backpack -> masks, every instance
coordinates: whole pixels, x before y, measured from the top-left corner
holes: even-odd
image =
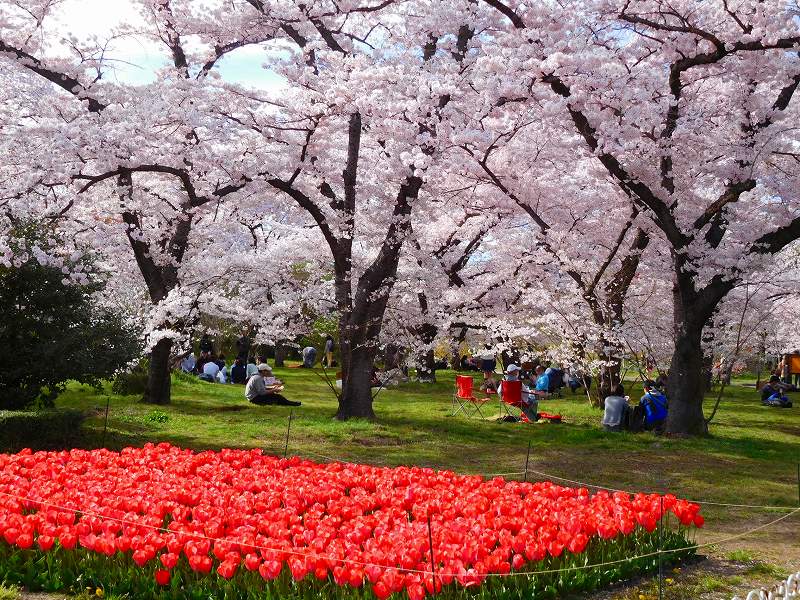
[[[641,404],[637,404],[627,411],[627,420],[623,423],[624,428],[634,433],[641,432],[644,428],[646,417],[646,413],[644,408]]]

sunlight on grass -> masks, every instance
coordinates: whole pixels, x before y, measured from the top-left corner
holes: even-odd
[[[7,586],[0,583],[0,600],[18,600],[21,596],[18,588],[14,586]]]
[[[609,433],[600,428],[601,411],[590,406],[585,395],[565,393],[563,398],[543,401],[540,409],[564,415],[562,425],[510,423],[451,416],[454,372],[440,372],[438,384],[410,383],[399,388],[381,390],[374,403],[377,421],[354,420],[343,422],[332,419],[337,407],[334,395],[318,374],[299,368],[276,369],[276,375],[286,382],[286,396],[304,404],[293,410],[287,449],[286,439],[290,408],[274,406],[254,406],[245,400],[242,386],[211,384],[184,375],[174,378],[172,405],[156,407],[139,403],[135,397],[111,396],[106,446],[113,448],[162,441],[196,449],[257,448],[280,456],[285,452],[318,460],[334,459],[390,466],[408,464],[482,474],[523,472],[529,441],[531,445],[529,469],[555,477],[630,490],[667,491],[693,498],[745,504],[796,504],[796,457],[800,455],[800,419],[796,410],[779,411],[761,406],[755,389],[737,385],[729,386],[708,438],[679,440],[645,434]],[[90,413],[83,440],[86,448],[100,445],[106,398],[87,387],[71,385],[58,404],[84,409]],[[736,520],[743,515],[709,507],[708,513],[722,520]],[[640,387],[628,381],[627,391],[634,399],[642,392]],[[500,408],[492,402],[484,406],[486,415],[498,414]],[[528,479],[544,478],[531,472]]]

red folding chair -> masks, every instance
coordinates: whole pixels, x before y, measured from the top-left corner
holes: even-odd
[[[488,397],[481,398],[473,396],[474,382],[471,376],[456,375],[456,385],[453,396],[453,411],[452,416],[462,413],[469,418],[474,417],[477,413],[481,418],[485,418],[480,408],[487,402]]]
[[[522,403],[522,381],[510,381],[504,380],[500,382],[501,387],[500,402],[500,408],[501,416],[506,415],[513,417],[517,419],[527,420],[521,409]]]

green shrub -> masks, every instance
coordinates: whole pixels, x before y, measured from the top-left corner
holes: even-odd
[[[131,371],[118,374],[114,379],[112,386],[112,392],[117,395],[123,396],[134,395],[142,396],[145,391],[148,378],[148,374],[147,367],[141,365],[136,367]]]
[[[3,317],[0,330],[0,409],[19,410],[34,406],[52,407],[55,399],[69,380],[100,387],[102,379],[110,376],[140,354],[136,332],[122,317],[98,303],[95,294],[105,286],[94,266],[94,259],[89,252],[78,252],[67,258],[60,253],[61,241],[48,236],[44,227],[36,222],[18,225],[8,236],[9,244],[20,261],[0,265],[0,313]],[[66,262],[61,269],[47,261],[57,259]],[[70,281],[65,272],[75,273],[77,279]],[[51,254],[57,258],[43,259]]]
[[[0,451],[9,452],[15,452],[27,447],[36,450],[59,449],[71,447],[78,438],[80,428],[86,416],[82,411],[71,409],[44,409],[35,411],[0,411]]]

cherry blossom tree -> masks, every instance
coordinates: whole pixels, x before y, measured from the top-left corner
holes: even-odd
[[[577,2],[536,8],[516,3],[486,0],[485,5],[496,13],[497,39],[513,67],[503,71],[507,96],[546,104],[552,113],[558,109],[614,181],[659,228],[670,247],[674,282],[674,347],[668,387],[671,403],[668,430],[676,434],[696,434],[704,432],[701,333],[722,299],[751,268],[747,259],[776,252],[800,236],[800,218],[796,217],[798,172],[793,167],[798,129],[787,125],[797,119],[797,102],[792,102],[800,79],[800,65],[797,58],[800,36],[796,13],[785,3],[664,1],[660,0]]]

